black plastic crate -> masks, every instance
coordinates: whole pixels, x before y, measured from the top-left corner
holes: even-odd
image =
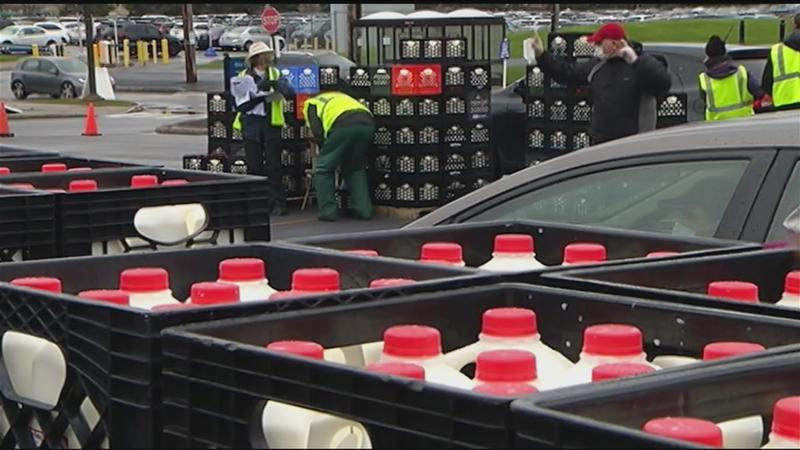
[[[662,128],[682,124],[688,122],[688,98],[686,93],[670,93],[662,97],[657,98],[656,111],[657,121],[656,128]]]
[[[215,117],[209,116],[207,120],[208,124],[208,135],[209,139],[226,140],[233,140],[233,129],[232,125],[234,118],[232,115],[225,115],[223,116]]]
[[[50,258],[56,256],[56,237],[55,196],[39,191],[34,192],[0,187],[0,263],[34,259]]]
[[[465,83],[467,90],[487,91],[491,90],[491,64],[485,63],[472,63],[465,66],[467,71]]]
[[[465,95],[446,95],[441,98],[445,117],[464,117],[468,115],[467,99]]]
[[[491,183],[496,178],[494,172],[493,168],[481,170],[472,170],[468,172],[451,172],[444,175],[441,187],[442,191],[443,201],[445,203],[455,200],[473,191],[481,188]]]
[[[800,270],[800,249],[760,250],[736,254],[701,257],[682,260],[660,261],[603,268],[574,269],[546,277],[548,283],[578,289],[582,289],[648,298],[663,301],[742,311],[752,313],[800,319],[800,310],[773,306],[783,294],[785,275],[792,270]],[[761,303],[757,304],[716,299],[705,295],[709,282],[727,280],[747,281],[758,285]]]
[[[288,301],[268,301],[216,307],[176,310],[157,313],[80,300],[70,296],[25,290],[0,282],[0,328],[29,334],[49,340],[59,346],[67,363],[69,384],[65,386],[55,410],[62,419],[46,421],[44,433],[50,440],[48,447],[55,446],[61,435],[59,427],[69,424],[77,426],[82,447],[98,447],[103,438],[110,437],[110,447],[158,448],[162,420],[161,331],[167,327],[201,321],[282,311],[342,305],[392,297],[404,294],[471,285],[478,282],[474,272],[438,266],[424,266],[379,258],[370,258],[276,245],[246,245],[129,255],[72,258],[0,265],[0,280],[7,281],[17,277],[37,275],[55,276],[62,279],[64,291],[72,293],[90,289],[117,287],[120,271],[134,267],[161,267],[169,271],[172,288],[177,298],[187,298],[192,283],[217,279],[218,262],[235,257],[256,257],[265,260],[271,286],[281,290],[288,289],[292,271],[305,267],[330,267],[341,272],[342,292],[322,300],[312,296]],[[31,415],[48,418],[49,412],[10,397],[5,384],[1,394],[5,412],[14,431],[3,436],[2,445],[9,448],[29,437]],[[416,284],[382,289],[361,289],[373,279],[405,277],[420,280]],[[86,423],[87,419],[78,413],[78,407],[88,395],[102,419],[96,426]]]
[[[536,310],[542,341],[571,359],[577,360],[584,327],[596,324],[623,321],[643,330],[645,349],[650,357],[665,354],[698,355],[707,343],[720,340],[756,341],[773,348],[799,342],[800,326],[799,322],[582,292],[511,284],[503,284],[419,295],[327,310],[268,315],[204,323],[164,331],[164,445],[175,447],[264,447],[263,433],[258,433],[265,401],[275,400],[313,409],[360,422],[365,426],[374,448],[509,447],[512,442],[509,399],[488,397],[450,387],[371,374],[357,368],[324,362],[293,358],[265,351],[264,344],[278,340],[312,340],[329,349],[380,340],[386,327],[410,323],[433,326],[441,330],[443,351],[449,351],[474,342],[480,330],[481,315],[488,308],[516,306]]]
[[[493,151],[492,147],[488,144],[463,145],[459,144],[449,144],[443,149],[442,160],[442,171],[446,173],[468,173],[476,171],[486,172],[487,171],[492,172],[495,167]]]
[[[423,145],[419,146],[398,146],[387,149],[376,149],[373,154],[372,163],[372,168],[378,172],[386,172],[396,174],[438,174],[442,170],[441,163],[441,150],[439,146],[431,145]]]
[[[391,95],[391,67],[382,66],[380,67],[372,67],[369,72],[370,76],[370,82],[369,91],[372,96],[387,96]]]
[[[593,45],[581,39],[586,34],[580,33],[550,33],[548,36],[548,50],[554,55],[560,57],[565,57],[578,59],[593,58],[595,49]]]
[[[462,94],[466,90],[468,75],[468,70],[464,64],[447,64],[442,67],[443,75],[443,92],[445,95],[450,94]]]
[[[394,139],[394,135],[392,127],[388,125],[382,124],[377,124],[375,132],[373,138],[374,145],[388,147],[393,145]]]
[[[693,255],[740,252],[755,248],[755,245],[741,242],[702,238],[673,237],[669,235],[544,222],[517,220],[451,225],[360,233],[338,234],[334,236],[320,236],[302,239],[292,239],[293,243],[338,250],[358,248],[374,249],[384,256],[414,260],[418,259],[421,246],[426,242],[447,241],[459,243],[463,248],[463,256],[467,266],[476,267],[488,261],[492,255],[494,238],[497,234],[516,233],[530,234],[534,237],[537,260],[548,266],[559,266],[562,262],[564,245],[575,242],[596,242],[606,246],[609,260],[640,258],[653,251],[673,251],[683,253],[688,257]]]
[[[139,164],[133,164],[114,161],[72,157],[52,156],[54,157],[18,158],[8,158],[0,160],[0,167],[5,167],[11,170],[11,175],[23,173],[39,173],[44,164],[65,164],[68,169],[86,168],[97,169],[112,169],[129,167],[145,167]],[[4,178],[0,176],[0,182],[3,182]]]
[[[429,118],[432,120],[438,119],[443,110],[440,99],[436,97],[417,98],[417,115],[421,118]]]
[[[201,203],[207,210],[210,225],[200,238],[186,245],[199,244],[208,240],[215,244],[262,240],[269,240],[269,213],[270,201],[265,180],[260,177],[150,168],[131,168],[99,171],[95,174],[88,172],[70,172],[58,174],[35,174],[3,177],[3,181],[29,183],[41,189],[67,189],[70,181],[80,179],[95,179],[101,190],[56,195],[57,230],[60,256],[74,256],[109,253],[114,251],[127,252],[135,250],[126,238],[136,238],[137,246],[141,244],[133,224],[133,219],[137,211],[143,207],[192,203]],[[190,183],[180,186],[130,189],[130,180],[133,175],[157,175],[160,181],[171,179],[186,179]]]
[[[286,143],[281,146],[280,156],[281,166],[281,170],[301,170],[306,168],[310,168],[311,160],[311,151],[309,146],[299,143]]]
[[[415,99],[410,97],[394,97],[391,99],[392,109],[392,117],[395,119],[414,119],[417,115],[417,103]]]
[[[529,151],[546,153],[549,152],[555,156],[563,154],[589,146],[592,141],[588,131],[588,127],[584,126],[573,127],[566,122],[562,123],[552,122],[539,122],[535,123],[530,123],[527,134],[527,147]]]
[[[378,205],[400,207],[430,207],[442,205],[441,185],[442,179],[441,173],[420,174],[374,173],[371,182],[373,204]]]
[[[306,191],[312,183],[311,179],[303,168],[282,168],[281,175],[281,182],[286,198],[300,198],[304,197]]]
[[[586,98],[565,99],[557,98],[550,98],[545,103],[545,119],[557,125],[563,124],[588,126],[591,121],[592,113],[592,107],[590,99]],[[538,112],[539,105],[534,103]]]
[[[489,115],[491,110],[491,93],[487,90],[483,90],[479,91],[472,91],[467,93],[466,96],[467,113],[469,117],[476,118],[485,117]]]
[[[350,89],[354,94],[361,95],[369,95],[371,86],[371,77],[370,68],[365,66],[355,66],[350,68]]]
[[[800,353],[796,345],[793,352],[769,352],[773,355],[686,366],[677,371],[650,374],[593,386],[579,386],[574,389],[548,392],[514,401],[511,406],[516,448],[656,448],[695,447],[690,444],[654,436],[640,430],[650,418],[670,416],[690,416],[718,422],[756,415],[766,419],[764,438],[768,436],[774,404],[779,399],[800,394],[800,387],[796,382],[800,374]],[[719,324],[708,323],[709,330],[719,330]],[[734,322],[730,327],[739,328]]]
[[[235,104],[230,94],[226,92],[208,92],[206,103],[207,116],[210,117],[229,116],[235,112]]]
[[[7,145],[0,145],[0,159],[11,158],[36,157],[55,157],[61,154],[59,152],[45,151],[30,149]]]
[[[341,88],[340,83],[340,66],[319,66],[320,91],[331,90],[338,90]]]
[[[365,106],[369,108],[375,118],[387,118],[392,117],[394,110],[391,99],[387,96],[383,96],[381,97],[373,97],[365,100],[366,104],[362,102]]]
[[[400,39],[400,60],[413,60],[415,61],[423,59],[423,39]]]

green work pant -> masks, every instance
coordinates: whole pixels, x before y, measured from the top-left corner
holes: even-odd
[[[367,219],[372,217],[372,207],[365,165],[367,154],[372,143],[375,130],[374,125],[348,125],[333,129],[323,144],[316,162],[314,181],[318,203],[322,216],[328,218],[337,218],[337,205],[335,197],[335,170],[337,166],[341,168],[341,174],[349,191],[352,208],[359,218]]]

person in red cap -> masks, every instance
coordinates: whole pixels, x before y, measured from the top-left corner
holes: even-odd
[[[533,33],[532,46],[542,72],[563,84],[575,86],[590,86],[593,109],[590,130],[594,145],[600,143],[650,130],[655,128],[656,114],[655,97],[667,94],[671,86],[671,80],[665,62],[653,56],[640,51],[640,47],[635,49],[629,44],[622,26],[617,23],[609,23],[602,26],[586,40],[596,46],[595,57],[583,62],[557,57],[545,50],[537,33]]]

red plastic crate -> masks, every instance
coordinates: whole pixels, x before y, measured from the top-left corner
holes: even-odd
[[[309,94],[296,94],[295,111],[296,118],[301,121],[305,120],[304,113],[304,103],[313,95]]]
[[[438,95],[442,94],[442,88],[443,82],[441,65],[437,64],[426,64],[424,65],[415,66],[416,82],[417,80],[415,95],[423,95],[427,96]]]
[[[418,73],[415,65],[392,65],[392,95],[399,96],[410,96],[415,95]]]

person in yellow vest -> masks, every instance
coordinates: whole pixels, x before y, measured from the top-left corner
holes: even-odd
[[[781,43],[772,45],[762,77],[762,84],[765,90],[771,95],[774,106],[778,109],[791,109],[800,107],[800,12],[794,16],[794,31]]]
[[[705,61],[706,70],[699,75],[699,81],[701,96],[705,101],[705,117],[707,121],[729,119],[754,115],[753,103],[755,99],[759,101],[764,97],[765,93],[758,80],[749,73],[744,66],[734,64],[727,53],[725,43],[719,36],[713,34],[706,45],[705,50],[707,57]]]
[[[339,166],[350,195],[352,209],[357,219],[368,220],[372,218],[372,206],[365,165],[368,152],[373,142],[375,130],[374,120],[370,111],[355,99],[344,93],[333,91],[319,94],[306,100],[303,111],[306,123],[316,141],[321,144],[315,168],[314,183],[320,211],[319,221],[337,221],[339,213],[335,197],[335,170]]]
[[[283,103],[285,99],[294,96],[291,85],[281,76],[280,72],[274,65],[274,51],[262,42],[256,42],[250,46],[246,62],[247,68],[231,79],[231,92],[235,100],[237,114],[233,123],[233,129],[241,131],[244,139],[245,155],[249,173],[266,176],[272,201],[272,213],[278,215],[286,215],[286,196],[281,182],[280,163],[280,134],[285,122],[283,111]]]

